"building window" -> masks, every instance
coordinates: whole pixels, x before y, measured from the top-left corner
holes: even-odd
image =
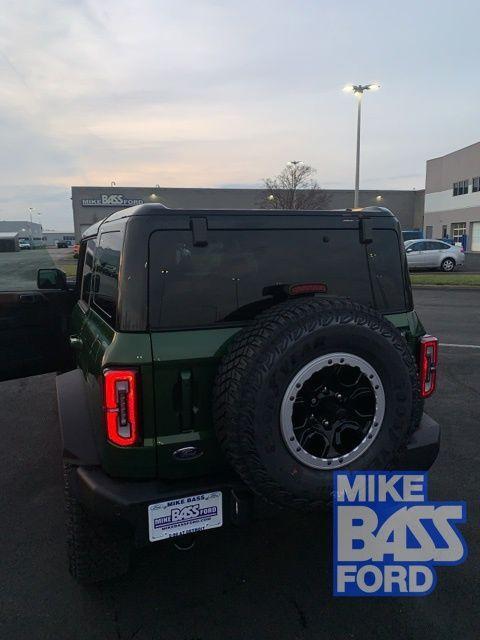
[[[462,242],[462,238],[466,233],[466,222],[462,222],[460,223],[453,223],[451,229],[451,233],[453,242],[456,243],[460,243]]]
[[[476,192],[480,191],[480,177],[474,177],[472,180],[472,192]]]
[[[453,196],[468,194],[468,189],[469,181],[467,180],[463,180],[452,184],[454,185],[453,186]]]

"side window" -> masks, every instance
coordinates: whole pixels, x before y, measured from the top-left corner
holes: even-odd
[[[427,248],[427,244],[429,243],[423,242],[417,242],[412,245],[412,250],[415,251],[425,251]]]
[[[93,296],[93,304],[113,327],[116,321],[117,302],[118,292],[118,277],[123,236],[120,231],[114,231],[101,234],[95,257],[95,263],[94,274],[95,284]]]
[[[80,298],[88,305],[89,305],[91,289],[93,267],[96,245],[95,240],[92,239],[87,241],[85,250],[83,268],[82,272],[81,291]]]

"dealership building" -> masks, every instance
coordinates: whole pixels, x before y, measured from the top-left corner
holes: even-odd
[[[426,237],[433,238],[449,237],[456,242],[463,242],[468,251],[480,252],[480,142],[440,157],[432,159],[427,161],[425,200],[424,229]]]
[[[57,242],[65,242],[74,243],[75,237],[73,231],[56,231],[44,230],[41,224],[23,220],[8,220],[0,221],[0,233],[16,233],[19,240],[25,240],[32,243],[34,247],[40,247],[45,246],[50,247],[54,247]]]
[[[34,223],[27,220],[0,220],[0,233],[14,233],[18,234],[18,239],[30,242],[35,246],[41,246],[45,244],[42,238],[43,232],[42,225],[38,223]]]
[[[170,208],[193,209],[260,209],[265,197],[265,189],[187,188],[133,187],[72,187],[72,200],[75,238],[78,240],[85,229],[117,210],[145,203],[160,203]],[[398,218],[404,229],[421,229],[423,222],[424,190],[361,190],[360,195],[360,206],[383,206],[392,210]],[[326,190],[329,196],[328,209],[344,209],[352,207],[354,196],[353,190]]]

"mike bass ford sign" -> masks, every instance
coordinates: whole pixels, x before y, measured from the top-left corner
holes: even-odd
[[[122,207],[128,207],[143,204],[145,200],[138,198],[128,198],[121,194],[102,194],[97,197],[82,199],[81,202],[82,206],[87,207],[109,206],[121,208]]]

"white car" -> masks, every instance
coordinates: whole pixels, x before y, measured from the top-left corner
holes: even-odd
[[[19,240],[19,249],[22,250],[29,250],[31,249],[31,245],[30,242],[23,240]]]
[[[409,269],[439,269],[445,272],[452,272],[458,266],[463,266],[465,261],[465,255],[462,247],[454,246],[440,240],[409,240],[405,242],[405,248]]]

